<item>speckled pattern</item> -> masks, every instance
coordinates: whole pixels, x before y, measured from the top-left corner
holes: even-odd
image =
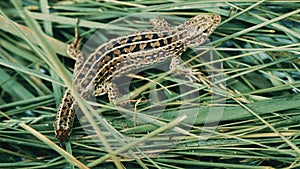
[[[129,35],[116,38],[109,41],[98,47],[93,53],[86,57],[79,50],[80,43],[77,36],[72,44],[68,45],[68,54],[77,58],[74,73],[74,84],[80,94],[84,97],[92,93],[96,96],[107,94],[111,103],[117,104],[118,94],[117,86],[113,83],[113,79],[117,78],[133,70],[141,68],[157,63],[172,59],[172,63],[177,63],[178,57],[189,47],[194,47],[202,44],[218,25],[221,20],[219,15],[212,14],[208,15],[198,15],[178,26],[171,28],[169,24],[163,18],[155,18],[150,21],[154,24],[154,28]],[[57,139],[61,142],[63,142],[70,137],[75,111],[78,107],[68,89],[62,100],[56,116],[56,121],[54,125]],[[179,67],[175,65],[170,65],[171,68]]]

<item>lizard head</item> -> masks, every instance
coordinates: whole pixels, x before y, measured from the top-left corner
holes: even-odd
[[[220,15],[215,14],[211,14],[207,15],[198,15],[190,19],[181,25],[184,30],[186,30],[186,39],[185,44],[186,42],[187,46],[192,47],[197,46],[203,43],[207,38],[215,30],[219,23],[220,23],[221,19]]]

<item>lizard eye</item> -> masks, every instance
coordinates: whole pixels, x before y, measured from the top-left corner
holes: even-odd
[[[195,20],[193,19],[191,19],[190,22],[191,25],[194,25],[195,24]]]

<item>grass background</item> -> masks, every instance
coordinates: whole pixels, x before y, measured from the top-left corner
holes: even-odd
[[[299,26],[300,3],[296,1],[223,1],[113,1],[70,1],[24,0],[22,1],[1,1],[0,30],[0,120],[0,168],[107,168],[187,168],[300,168],[299,131],[300,114],[299,77]],[[197,137],[191,134],[198,135],[203,129],[204,120],[210,109],[218,102],[211,102],[210,85],[194,84],[200,91],[199,99],[201,107],[198,112],[195,126],[188,132],[190,136],[179,139],[175,146],[162,154],[145,155],[140,158],[117,158],[113,152],[94,143],[76,122],[70,141],[66,143],[66,151],[60,147],[54,136],[53,125],[55,114],[64,90],[64,86],[70,86],[74,60],[66,55],[66,45],[70,43],[74,37],[75,17],[80,19],[80,36],[85,41],[96,31],[110,23],[111,32],[117,35],[133,28],[135,23],[112,24],[132,14],[145,14],[180,16],[187,19],[199,14],[216,13],[222,16],[222,22],[210,38],[224,68],[222,74],[226,83],[226,103],[221,121],[211,137],[206,142],[199,142]],[[140,138],[135,142],[125,145],[120,149],[126,150],[140,143],[150,140],[164,129],[172,127],[179,122],[171,118],[178,114],[178,110],[182,108],[189,110],[189,104],[183,104],[172,98],[182,96],[167,77],[158,82],[173,93],[166,104],[167,108],[157,123],[138,123],[136,127],[131,121],[118,115],[112,105],[101,99],[99,111],[105,116],[105,122],[123,134]],[[139,74],[147,78],[143,82],[140,78],[133,83],[133,88],[159,76],[150,70],[147,74]],[[195,61],[193,67],[201,70],[205,64]],[[97,133],[103,143],[111,144],[110,140],[106,141]],[[150,106],[147,103],[137,108],[146,109]],[[141,25],[147,26],[147,22],[141,22]],[[161,136],[165,141],[171,138]],[[144,100],[144,95],[138,96]],[[153,149],[159,147],[153,144]],[[91,116],[87,110],[87,117]],[[41,35],[44,31],[46,36]]]

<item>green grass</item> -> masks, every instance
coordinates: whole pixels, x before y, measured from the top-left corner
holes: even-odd
[[[123,166],[129,168],[300,168],[300,130],[299,61],[300,47],[299,1],[217,1],[89,1],[70,1],[24,0],[18,1],[0,2],[1,9],[0,18],[0,168],[119,168]],[[109,39],[143,29],[151,28],[148,20],[159,14],[176,26],[197,14],[214,13],[222,15],[222,22],[210,37],[210,45],[185,52],[182,57],[187,64],[203,73],[199,78],[202,82],[190,82],[162,71],[158,72],[152,68],[129,76],[134,79],[130,85],[130,93],[133,97],[135,106],[129,109],[114,106],[108,102],[106,96],[97,98],[98,102],[87,102],[75,93],[74,95],[84,113],[76,119],[71,138],[62,148],[55,138],[53,128],[56,112],[66,86],[71,88],[74,60],[67,55],[66,46],[73,40],[75,20],[79,18],[79,33],[84,43],[94,37],[97,43],[102,43]],[[214,57],[218,59],[204,61],[199,59],[201,51],[205,57]],[[120,88],[126,88],[127,83],[121,83]],[[148,102],[150,94],[154,105]],[[138,116],[143,122],[134,120]],[[155,68],[161,68],[168,65],[160,65]],[[220,122],[213,117],[220,116]],[[80,123],[83,119],[88,121],[84,124]],[[88,132],[82,128],[93,129]],[[93,34],[100,29],[100,34]],[[162,95],[166,98],[160,101]],[[98,108],[93,111],[92,106]],[[124,157],[122,153],[129,155]]]

